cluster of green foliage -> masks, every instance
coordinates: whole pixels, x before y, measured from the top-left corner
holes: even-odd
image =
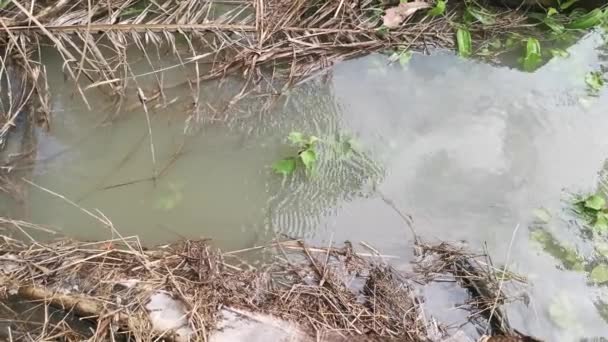
[[[434,6],[428,10],[427,15],[433,17],[440,16],[444,14],[446,10],[446,1],[444,0],[437,0]],[[400,1],[407,2],[407,0],[406,0],[402,0]]]
[[[606,77],[602,71],[590,71],[585,77],[585,82],[587,86],[588,93],[593,96],[597,96],[602,88],[603,88],[606,82]]]
[[[571,42],[582,32],[591,29],[608,21],[608,8],[597,8],[588,12],[578,8],[572,10],[577,0],[562,1],[557,8],[549,8],[542,12],[532,12],[528,14],[529,19],[545,32],[539,32],[539,37],[542,33],[542,44],[538,37],[527,36],[513,32],[507,35],[506,39],[495,38],[479,43],[479,50],[474,52],[470,29],[473,24],[486,26],[495,24],[497,15],[490,10],[481,6],[475,1],[469,1],[460,21],[454,24],[456,31],[457,53],[463,57],[475,56],[486,57],[492,57],[520,47],[524,52],[519,60],[523,70],[530,72],[534,71],[547,60],[552,57],[567,57],[568,53],[564,50],[557,47],[558,43]],[[542,47],[545,43],[552,46],[545,51]],[[594,77],[593,80],[596,85],[599,79]]]
[[[292,132],[288,135],[287,140],[294,149],[294,153],[291,155],[275,162],[272,167],[275,173],[285,176],[292,175],[298,168],[302,169],[310,176],[315,174],[317,165],[319,161],[320,150],[319,145],[321,142],[325,148],[322,155],[329,161],[337,161],[347,159],[359,154],[360,149],[358,143],[350,135],[342,133],[336,134],[334,138],[329,138],[321,139],[313,135],[308,135],[298,132]]]
[[[583,221],[582,225],[584,238],[590,241],[593,245],[593,253],[584,258],[575,248],[567,246],[553,236],[547,225],[551,218],[547,211],[541,208],[535,211],[537,220],[531,230],[530,238],[541,246],[544,251],[560,261],[565,269],[586,273],[590,283],[601,285],[608,285],[608,203],[603,192],[584,196],[577,196],[572,202],[572,211],[578,219]]]
[[[588,278],[591,283],[601,285],[608,285],[608,242],[606,238],[608,230],[608,209],[605,197],[600,194],[594,194],[589,196],[577,198],[573,204],[573,209],[575,214],[584,221],[584,227],[588,227],[592,230],[584,236],[590,239],[594,247],[594,254],[584,257],[574,248],[566,245],[554,237],[548,228],[547,223],[549,223],[550,216],[544,209],[536,211],[537,220],[530,233],[531,240],[539,244],[543,250],[561,262],[562,266],[568,270],[586,273]]]
[[[543,13],[530,13],[528,16],[532,21],[537,23],[541,28],[545,28],[548,32],[546,43],[553,45],[560,43],[573,41],[580,33],[598,26],[604,23],[608,20],[608,9],[597,8],[588,12],[578,8],[571,11],[567,12],[577,1],[566,1],[561,3],[558,8],[549,8]],[[535,38],[528,38],[526,42],[524,55],[521,60],[523,69],[527,71],[533,71],[539,67],[544,61],[543,54],[540,41]],[[562,49],[553,46],[545,56],[552,57],[567,57],[568,53]]]
[[[547,253],[559,261],[564,269],[584,274],[591,284],[602,286],[608,286],[608,242],[606,232],[606,214],[608,210],[606,198],[603,194],[594,194],[586,196],[577,196],[570,203],[575,214],[584,224],[575,226],[583,227],[583,239],[589,239],[594,249],[583,254],[570,244],[555,237],[551,228],[552,217],[548,210],[541,208],[534,210],[535,219],[530,228],[530,239],[537,244]],[[582,332],[581,322],[575,312],[576,305],[567,292],[560,292],[553,300],[548,309],[551,320],[560,328]],[[608,304],[597,298],[594,303],[599,315],[608,323]]]
[[[272,167],[276,173],[287,176],[293,174],[300,164],[304,168],[307,174],[311,175],[314,173],[317,162],[317,143],[321,140],[314,136],[308,136],[298,132],[291,132],[288,137],[290,143],[298,149],[296,154],[282,159],[274,163]]]
[[[588,226],[596,233],[604,233],[608,232],[608,209],[606,201],[602,194],[594,194],[583,198],[578,198],[574,204],[574,210],[577,215],[585,220]]]

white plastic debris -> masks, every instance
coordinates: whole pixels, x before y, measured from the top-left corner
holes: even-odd
[[[221,310],[221,316],[216,330],[210,335],[209,342],[265,342],[269,341],[284,342],[291,342],[308,341],[307,335],[305,334],[293,324],[275,317],[267,315],[229,308]]]
[[[119,281],[119,284],[127,288],[132,288],[136,286],[140,281],[137,279],[125,279],[127,280],[123,280]]]
[[[0,261],[0,272],[4,274],[8,274],[18,270],[20,266],[18,262],[17,263],[18,258],[16,255],[12,254],[4,254],[3,256],[2,254],[2,258]],[[14,261],[11,260],[16,260]]]
[[[193,332],[188,325],[188,322],[186,318],[186,309],[184,304],[180,301],[174,299],[165,293],[161,292],[157,292],[151,296],[149,301],[145,307],[148,311],[150,320],[153,326],[154,330],[159,332],[172,331],[177,342],[183,342],[190,341]]]

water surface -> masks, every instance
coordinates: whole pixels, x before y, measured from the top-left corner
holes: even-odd
[[[387,201],[414,220],[414,229],[426,240],[466,241],[473,249],[487,249],[496,264],[505,263],[531,280],[524,293],[531,299],[529,306],[514,304],[509,313],[514,327],[550,341],[572,341],[585,337],[608,336],[608,324],[598,311],[600,299],[608,300],[608,290],[588,283],[585,272],[570,271],[529,237],[535,209],[542,207],[553,215],[545,227],[557,240],[585,252],[592,248],[564,208],[568,193],[595,192],[608,156],[607,93],[591,98],[586,93],[583,76],[601,63],[599,47],[604,43],[594,34],[570,48],[570,58],[555,59],[533,74],[461,59],[451,55],[415,56],[406,67],[390,64],[384,55],[374,55],[338,64],[330,73],[297,86],[266,111],[262,105],[263,98],[248,98],[226,113],[217,110],[241,87],[240,81],[212,82],[200,85],[201,124],[184,129],[191,88],[178,82],[189,70],[167,73],[166,82],[177,82],[166,94],[169,107],[149,110],[156,164],[152,160],[146,114],[128,98],[120,115],[114,116],[111,102],[89,90],[90,111],[59,72],[51,75],[54,113],[51,132],[39,132],[39,160],[32,173],[33,182],[77,202],[82,207],[104,213],[122,235],[139,235],[145,244],[164,243],[184,237],[209,237],[224,249],[239,249],[261,244],[280,234],[305,238],[317,244],[365,241],[385,253],[398,256],[398,266],[411,259],[412,235],[402,218]],[[105,239],[113,236],[110,230],[63,200],[37,188],[29,189],[28,220],[61,228],[64,233],[82,239]],[[302,172],[287,178],[272,173],[271,163],[295,152],[285,138],[293,130],[322,138],[317,174],[308,176]],[[428,302],[432,311],[449,320],[460,313],[442,299]],[[356,150],[346,154],[339,148],[347,140]],[[60,63],[49,56],[48,64]]]

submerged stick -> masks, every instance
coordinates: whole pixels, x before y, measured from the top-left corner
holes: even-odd
[[[139,86],[137,89],[139,98],[143,107],[146,118],[147,124],[150,147],[152,162],[152,173],[153,173],[152,177],[154,184],[156,184],[157,174],[156,157],[153,137],[150,117],[146,103],[147,99],[144,94],[142,89]]]

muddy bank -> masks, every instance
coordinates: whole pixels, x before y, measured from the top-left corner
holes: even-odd
[[[417,245],[418,261],[409,275],[398,271],[385,262],[386,258],[367,245],[368,253],[356,253],[348,242],[341,247],[312,248],[297,240],[278,241],[267,246],[223,254],[204,241],[186,241],[145,251],[134,238],[88,243],[65,240],[44,244],[25,244],[3,235],[0,257],[0,286],[6,306],[27,299],[64,312],[57,324],[41,329],[38,323],[19,319],[5,321],[2,336],[22,337],[29,334],[44,338],[51,331],[66,340],[95,339],[93,340],[122,339],[151,340],[158,338],[173,341],[202,340],[218,341],[259,340],[272,335],[274,340],[323,341],[363,340],[368,341],[471,341],[481,336],[466,336],[461,330],[450,340],[445,325],[426,313],[423,307],[424,300],[415,289],[419,285],[447,277],[469,291],[471,301],[467,303],[480,335],[511,336],[517,341],[532,341],[511,327],[501,307],[506,298],[502,290],[504,276],[498,277],[486,258],[474,255],[451,245]],[[68,324],[75,316],[84,319],[91,328]]]

